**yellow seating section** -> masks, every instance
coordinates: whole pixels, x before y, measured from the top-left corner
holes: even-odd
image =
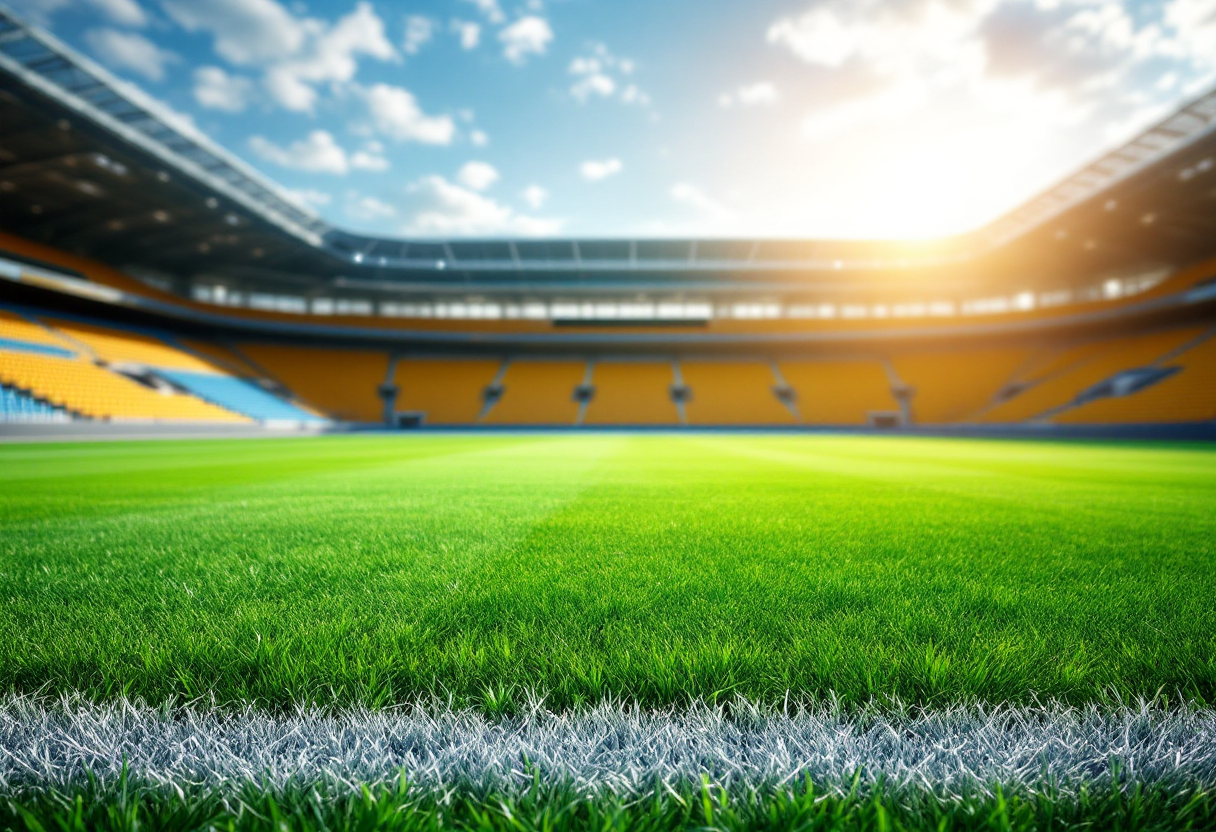
[[[57,336],[45,328],[20,316],[4,310],[0,310],[0,338],[51,346],[78,352],[79,347]]]
[[[134,363],[148,366],[208,373],[217,372],[215,367],[196,357],[149,336],[91,325],[46,318],[42,321],[72,341],[82,344],[99,358],[108,363]]]
[[[245,359],[225,346],[218,343],[193,339],[182,339],[181,343],[195,353],[203,356],[205,360],[212,363],[215,367],[234,375],[250,377],[255,377],[263,375],[256,367],[252,367]]]
[[[227,422],[249,422],[247,418],[215,406],[193,396],[182,394],[162,394],[81,358],[61,358],[11,351],[0,351],[0,380],[81,415],[97,419],[124,420],[165,420]]]
[[[1067,405],[1080,393],[1095,384],[1123,370],[1146,366],[1197,337],[1204,331],[1199,328],[1186,328],[1103,340],[1071,348],[1051,365],[1051,374],[1040,373],[1030,380],[1031,386],[1009,400],[986,411],[979,420],[988,423],[1010,423],[1034,419],[1056,408]]]
[[[378,394],[379,386],[384,382],[388,369],[388,356],[387,352],[255,344],[242,344],[239,349],[307,404],[336,419],[358,422],[383,422],[383,403]]]
[[[1165,423],[1216,420],[1216,338],[1209,338],[1201,344],[1162,364],[1163,367],[1179,366],[1181,370],[1166,379],[1128,396],[1099,399],[1065,411],[1056,416],[1053,421],[1066,424]]]
[[[481,421],[487,424],[514,425],[574,425],[581,405],[574,398],[575,388],[585,379],[586,361],[513,361],[508,367],[502,380],[503,394]]]
[[[1206,329],[1191,327],[1118,337],[1099,338],[1065,347],[992,347],[888,351],[897,378],[915,390],[911,403],[915,424],[1012,423],[1044,418],[1067,424],[1182,422],[1216,419],[1216,338],[1202,339]],[[66,409],[92,418],[245,421],[243,417],[184,394],[163,395],[94,363],[91,359],[194,371],[270,375],[323,415],[351,421],[380,422],[384,412],[378,392],[388,367],[387,351],[248,344],[238,350],[203,341],[184,342],[196,355],[150,337],[101,326],[46,318],[41,324],[0,309],[0,338],[61,347],[78,353],[76,359],[0,351],[0,378]],[[860,425],[872,412],[899,410],[880,357],[781,361],[776,370],[766,361],[683,360],[679,370],[692,395],[685,403],[686,422],[696,425]],[[573,393],[586,376],[585,360],[516,360],[506,367],[501,398],[487,409],[482,395],[503,365],[493,359],[405,359],[396,365],[397,410],[423,412],[427,424],[575,425],[581,408]],[[592,366],[593,392],[582,425],[673,425],[681,420],[669,393],[675,377],[670,361],[602,360]],[[1137,393],[1070,406],[1079,393],[1121,371],[1155,364],[1183,367],[1180,372]],[[796,391],[796,415],[774,395],[780,377]],[[1007,401],[993,404],[996,393],[1013,381],[1027,386]]]
[[[596,362],[593,371],[594,395],[585,414],[584,425],[670,425],[679,423],[679,414],[670,395],[670,387],[675,382],[671,362]]]
[[[881,364],[876,360],[824,361],[783,361],[778,364],[783,378],[797,393],[797,405],[802,423],[821,425],[862,425],[867,423],[869,413],[877,411],[890,412],[898,409],[898,404],[892,395],[890,382]]]
[[[764,362],[712,362],[686,361],[680,363],[684,383],[691,390],[691,398],[684,404],[688,424],[711,425],[771,425],[794,424],[796,420],[790,410],[776,397],[774,389],[778,383],[770,365]]]
[[[892,356],[891,361],[899,380],[915,389],[911,401],[911,417],[914,424],[944,424],[968,421],[987,406],[994,396],[1033,355],[1033,350],[1028,348],[986,349],[980,348],[938,352],[912,353]]]
[[[499,360],[470,360],[411,359],[398,362],[395,376],[398,392],[395,408],[399,411],[425,412],[425,424],[471,424],[476,421],[484,406],[483,391],[493,380],[501,365]]]

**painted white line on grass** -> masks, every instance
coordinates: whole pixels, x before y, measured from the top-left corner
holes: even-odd
[[[160,709],[129,701],[42,700],[10,696],[0,699],[0,789],[10,793],[82,786],[90,772],[104,785],[117,781],[125,760],[133,781],[176,788],[243,788],[252,782],[268,789],[334,787],[394,782],[403,772],[415,787],[509,793],[528,788],[535,778],[584,793],[648,793],[661,784],[698,783],[703,774],[728,789],[781,787],[809,774],[822,789],[846,791],[858,769],[863,786],[884,778],[888,789],[930,790],[942,796],[983,794],[996,784],[1030,793],[1068,794],[1083,784],[1108,784],[1112,778],[1171,787],[1216,786],[1216,710],[1154,706],[1106,708],[954,706],[930,710],[887,708],[852,714],[828,707],[781,710],[736,702],[727,710],[701,705],[656,712],[610,704],[558,715],[537,706],[520,718],[492,720],[475,713],[422,705],[393,710],[351,709],[329,713],[305,708],[286,715],[192,707]]]

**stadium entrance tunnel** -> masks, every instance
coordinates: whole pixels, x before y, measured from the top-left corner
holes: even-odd
[[[411,411],[399,411],[394,414],[390,424],[399,429],[414,429],[421,428],[425,424],[426,416],[425,412]]]

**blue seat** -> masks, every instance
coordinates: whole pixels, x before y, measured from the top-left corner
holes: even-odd
[[[157,371],[160,375],[186,389],[198,397],[234,412],[242,414],[259,421],[324,421],[318,417],[272,395],[251,382],[230,376],[164,369]]]
[[[35,399],[15,389],[5,386],[0,386],[0,422],[58,422],[69,421],[68,415],[62,410]]]
[[[34,353],[44,355],[67,358],[76,355],[72,351],[53,345],[29,342],[6,338],[0,338],[0,350],[9,350]]]

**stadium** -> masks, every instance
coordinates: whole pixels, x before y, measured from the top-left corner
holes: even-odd
[[[1171,112],[993,221],[955,236],[896,240],[749,236],[377,235],[339,226],[169,108],[27,17],[0,6],[0,691],[0,827],[5,829],[688,828],[929,829],[1216,828],[1216,456],[1216,90],[1185,97]]]

